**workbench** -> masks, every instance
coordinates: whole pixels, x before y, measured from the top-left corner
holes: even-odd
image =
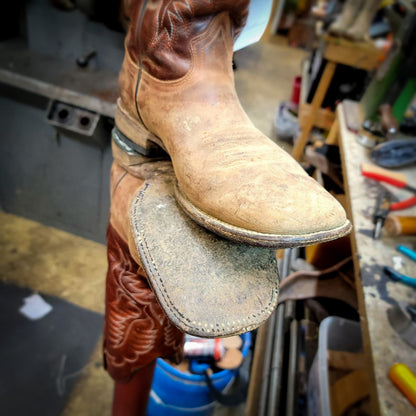
[[[404,265],[399,272],[416,278],[416,263],[399,253],[396,248],[400,243],[416,250],[416,236],[407,236],[391,237],[383,230],[380,240],[374,240],[372,236],[374,225],[372,219],[377,197],[383,185],[401,200],[411,197],[410,193],[366,178],[361,175],[361,166],[363,162],[372,163],[369,157],[369,151],[357,142],[356,135],[347,129],[342,104],[337,109],[338,142],[340,146],[348,215],[354,225],[351,236],[358,301],[363,337],[364,353],[368,355],[368,362],[372,364],[370,373],[372,414],[393,415],[410,415],[416,413],[412,405],[392,383],[388,376],[389,370],[394,363],[400,362],[405,364],[416,373],[416,350],[403,341],[391,326],[387,316],[387,310],[396,304],[416,303],[416,289],[391,280],[383,271],[383,266],[393,267],[393,258],[402,257]],[[416,166],[398,170],[407,176],[412,184],[416,184]],[[416,215],[416,206],[396,213],[398,215]]]

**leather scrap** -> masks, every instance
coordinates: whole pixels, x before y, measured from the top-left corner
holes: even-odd
[[[355,290],[352,286],[350,281],[344,277],[344,273],[339,270],[352,261],[350,257],[325,270],[321,271],[299,271],[291,274],[281,282],[280,287],[279,304],[288,300],[297,300],[321,297],[327,298],[331,298],[343,301],[353,308],[358,309],[357,299]]]

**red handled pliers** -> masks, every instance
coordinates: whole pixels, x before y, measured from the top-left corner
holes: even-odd
[[[393,203],[389,206],[391,211],[395,211],[405,209],[416,205],[416,188],[408,184],[407,178],[404,174],[390,171],[376,166],[365,163],[364,162],[361,166],[362,175],[364,176],[378,181],[387,183],[399,188],[407,190],[413,193],[414,195],[408,199]]]

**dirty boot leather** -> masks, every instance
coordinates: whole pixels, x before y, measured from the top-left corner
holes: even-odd
[[[342,8],[342,12],[334,22],[330,26],[328,30],[329,33],[335,36],[344,36],[347,30],[352,26],[361,10],[364,5],[365,0],[347,0]]]
[[[183,210],[195,221],[204,227],[229,239],[254,245],[280,247],[302,246],[337,238],[349,232],[351,227],[342,206],[315,181],[307,175],[295,160],[255,128],[243,110],[236,94],[232,66],[233,43],[246,21],[249,0],[186,0],[180,1],[150,0],[134,2],[131,12],[131,23],[126,40],[126,52],[120,76],[121,95],[117,104],[116,125],[122,139],[135,149],[150,154],[161,146],[171,158],[176,178],[175,196]]]
[[[217,337],[238,334],[256,328],[269,317],[277,305],[279,283],[275,250],[235,243],[217,236],[194,222],[178,206],[174,196],[174,185],[175,177],[170,161],[147,158],[126,147],[119,139],[117,133],[113,132],[113,153],[115,161],[111,173],[111,225],[126,243],[135,262],[140,265],[163,311],[180,330],[194,335],[206,337]]]
[[[353,24],[348,27],[344,34],[344,36],[354,41],[364,41],[369,37],[368,32],[371,24],[377,12],[377,10],[382,0],[364,0],[355,19],[354,20]]]

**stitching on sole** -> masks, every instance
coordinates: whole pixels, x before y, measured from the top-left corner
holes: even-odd
[[[140,229],[145,230],[137,211],[139,206],[143,201],[145,195],[151,184],[146,182],[144,188],[142,188],[132,202],[131,210],[132,214],[130,220],[131,225],[135,231],[135,243],[140,253],[147,261],[142,263],[149,275],[157,275],[156,279],[151,281],[152,286],[155,286],[154,282],[156,282],[156,288],[162,296],[166,306],[180,324],[185,327],[191,332],[195,332],[201,335],[215,337],[220,331],[218,328],[211,331],[207,328],[213,324],[211,323],[204,324],[203,328],[193,325],[191,326],[192,321],[181,313],[175,306],[167,291],[162,278],[152,256],[146,239]],[[264,321],[269,317],[277,304],[278,292],[280,291],[276,288],[271,291],[271,297],[267,306],[261,310],[259,315],[253,314],[242,321],[243,323],[247,320],[247,326],[241,329],[236,330],[235,324],[227,323],[227,327],[223,326],[222,330],[229,330],[222,335],[230,335],[245,332],[258,327],[258,322],[254,323],[249,321],[258,318]],[[139,218],[136,222],[135,218]],[[262,316],[267,312],[266,316]],[[137,244],[138,239],[139,247]],[[160,283],[161,287],[158,286]]]

